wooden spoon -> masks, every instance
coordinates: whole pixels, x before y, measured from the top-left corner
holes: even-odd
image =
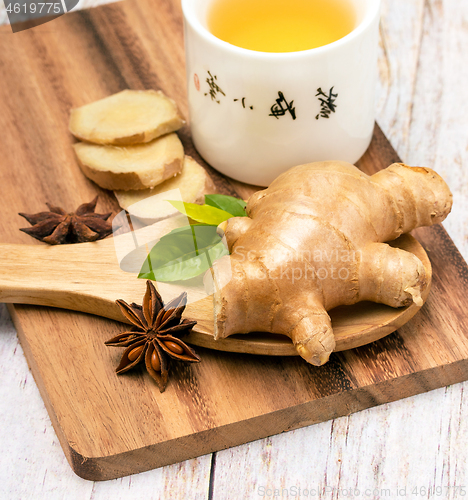
[[[115,302],[118,298],[130,302],[141,303],[146,287],[145,280],[137,279],[141,263],[156,240],[171,229],[184,223],[182,219],[173,218],[156,225],[96,242],[57,246],[5,244],[0,245],[0,302],[32,304],[64,308],[102,316],[116,320],[126,322]],[[213,299],[199,286],[195,286],[190,282],[179,282],[175,284],[157,283],[158,288],[165,302],[187,289],[190,300],[183,315],[198,322],[192,333],[185,340],[192,344],[218,350],[256,354],[285,356],[298,355],[292,343],[286,336],[264,333],[237,334],[226,339],[213,340]],[[377,340],[396,330],[414,316],[420,308],[414,303],[407,307],[395,309],[381,304],[365,302],[350,306],[343,306],[330,311],[336,342],[336,351],[354,348]],[[426,269],[429,284],[422,297],[425,302],[428,295],[431,281],[431,264],[422,246],[411,235],[404,235],[390,244],[413,253],[420,258]]]

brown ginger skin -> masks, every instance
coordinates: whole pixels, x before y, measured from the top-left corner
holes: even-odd
[[[382,303],[394,307],[406,306],[413,302],[422,306],[421,292],[427,287],[424,265],[415,255],[384,243],[421,226],[429,226],[445,219],[452,207],[452,195],[444,180],[431,169],[395,164],[371,176],[366,175],[354,166],[344,162],[317,162],[293,168],[281,175],[266,189],[251,196],[247,205],[248,217],[228,219],[223,228],[231,255],[221,258],[213,267],[214,281],[215,338],[225,338],[232,334],[260,331],[284,334],[291,338],[299,354],[311,364],[320,365],[326,362],[335,346],[333,331],[327,311],[339,305],[347,305],[366,300]]]

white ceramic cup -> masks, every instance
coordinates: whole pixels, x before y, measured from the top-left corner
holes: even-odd
[[[182,0],[184,18],[187,82],[191,129],[194,145],[204,159],[223,174],[247,183],[265,186],[287,169],[296,165],[321,160],[342,160],[354,163],[362,156],[371,141],[374,125],[374,107],[377,70],[378,27],[381,0],[349,0],[354,6],[357,20],[355,29],[345,37],[325,46],[299,52],[279,53],[258,52],[237,47],[219,39],[207,30],[207,11],[214,0]]]

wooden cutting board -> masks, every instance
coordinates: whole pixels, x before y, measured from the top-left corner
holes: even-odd
[[[100,480],[114,478],[176,462],[468,379],[468,346],[465,304],[468,293],[468,268],[442,226],[416,230],[414,234],[426,250],[433,266],[432,290],[424,307],[413,319],[391,335],[366,346],[333,354],[324,367],[313,367],[297,357],[266,357],[196,348],[204,361],[194,366],[175,366],[166,391],[162,394],[142,371],[118,377],[113,372],[121,352],[104,346],[103,342],[125,328],[120,323],[88,314],[30,305],[14,306],[10,308],[25,353],[65,453],[74,471],[85,479]],[[0,29],[0,34],[6,50],[1,51],[0,121],[2,153],[0,157],[0,181],[1,191],[0,243],[40,244],[18,230],[25,222],[16,213],[41,211],[47,201],[71,210],[100,193],[99,212],[119,209],[111,193],[102,191],[82,175],[71,147],[73,140],[67,130],[69,110],[126,88],[156,88],[175,99],[187,117],[181,15],[178,1],[127,0],[122,2],[68,15],[33,29],[13,34],[7,26]],[[358,165],[369,174],[399,159],[377,126],[372,145]],[[226,179],[207,167],[221,192],[247,197],[254,188]],[[188,126],[179,132],[187,153],[200,160],[191,143]],[[33,260],[21,271],[27,277],[40,262]],[[102,285],[112,291],[113,283],[102,278]],[[80,261],[75,259],[69,267],[80,267]]]

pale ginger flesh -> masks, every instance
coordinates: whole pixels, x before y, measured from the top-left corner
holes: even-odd
[[[69,128],[72,134],[78,139],[97,144],[121,146],[139,144],[149,142],[158,137],[180,129],[185,123],[179,111],[175,102],[160,91],[150,90],[132,90],[128,89],[78,108],[72,109],[70,117]]]
[[[180,198],[187,203],[196,203],[203,204],[205,194],[216,193],[216,188],[207,171],[192,158],[185,155],[182,172],[180,174],[165,181],[154,188],[149,189],[125,191],[113,191],[121,208],[125,209],[133,216],[138,218],[142,221],[151,224],[160,220],[180,214],[167,200]]]
[[[422,305],[421,293],[427,285],[425,267],[416,256],[386,243],[415,228],[442,222],[451,210],[452,196],[444,180],[431,169],[395,164],[371,176],[366,175],[354,166],[344,162],[319,162],[296,167],[281,175],[265,190],[255,193],[247,202],[247,217],[229,219],[223,228],[230,253],[213,266],[214,284],[215,338],[225,338],[232,334],[259,331],[283,334],[291,338],[299,354],[311,364],[320,365],[326,362],[336,346],[328,310],[340,305],[348,305],[367,300],[398,307],[411,304]]]

